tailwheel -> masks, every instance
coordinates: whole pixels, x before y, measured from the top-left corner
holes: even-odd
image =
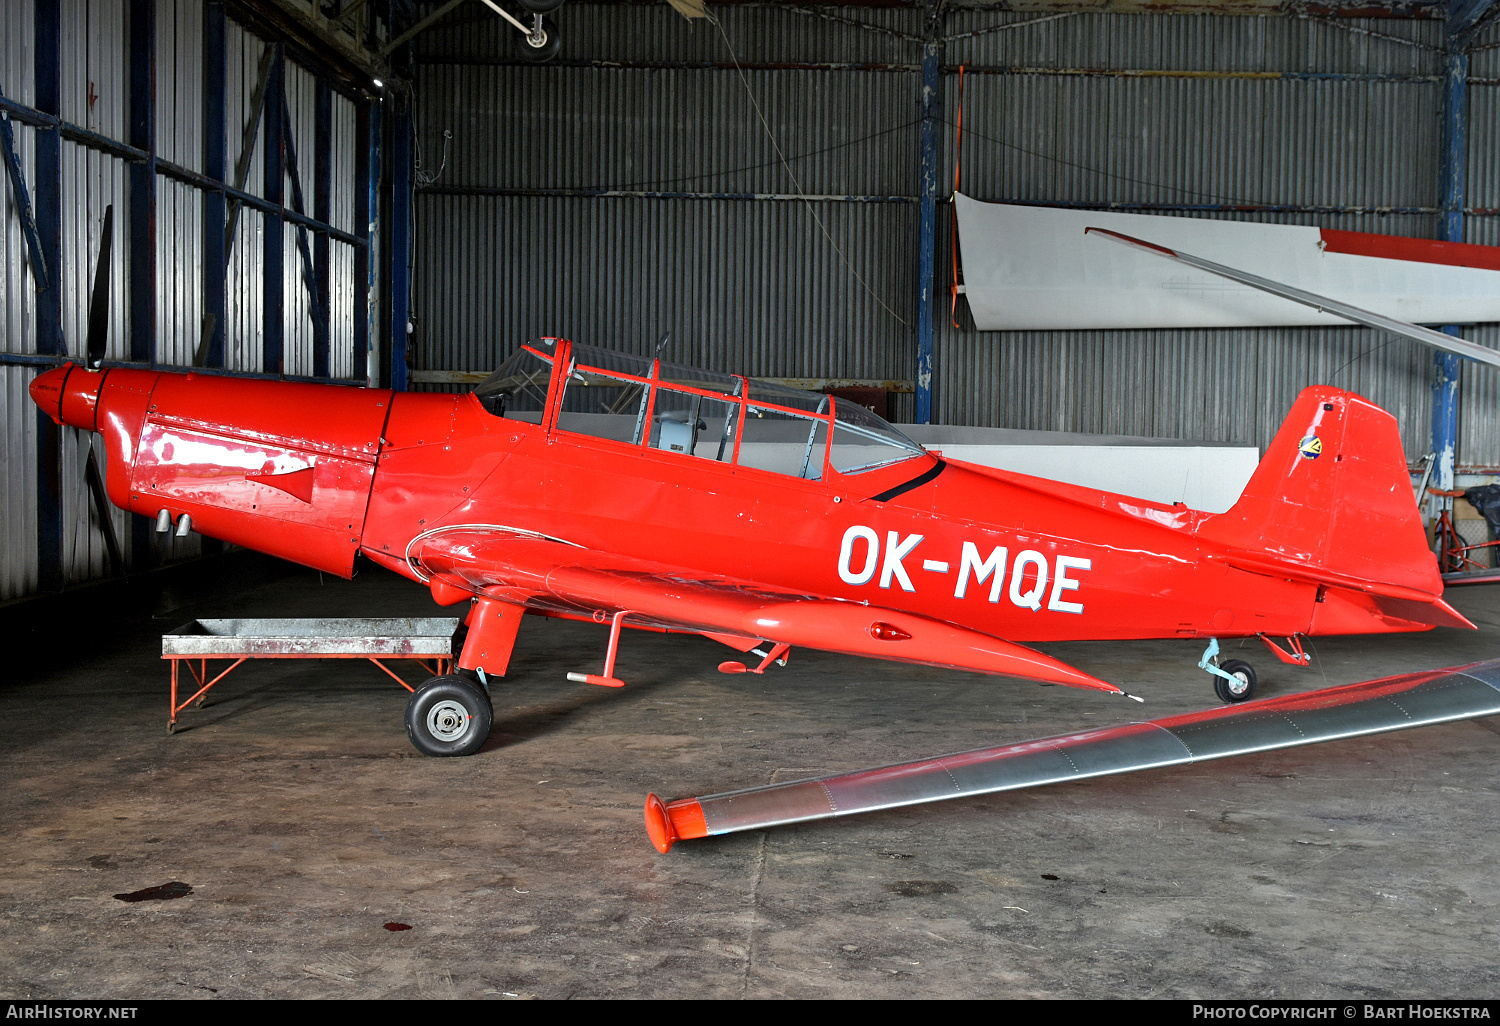
[[[418,751],[430,756],[465,756],[479,751],[487,740],[493,723],[493,711],[489,697],[480,684],[461,676],[451,674],[431,678],[412,695],[406,710],[406,727],[409,738]]]
[[[555,20],[550,16],[535,14],[532,19],[531,32],[515,36],[514,53],[521,60],[528,63],[542,63],[554,59],[560,51],[561,39]]]
[[[1247,701],[1253,696],[1257,683],[1257,676],[1250,663],[1240,660],[1224,660],[1218,666],[1228,677],[1214,675],[1213,679],[1215,692],[1222,701],[1232,704]]]

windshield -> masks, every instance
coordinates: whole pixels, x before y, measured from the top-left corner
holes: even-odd
[[[841,474],[858,473],[924,454],[924,449],[874,413],[851,400],[839,398],[835,404],[835,418],[833,442],[829,456],[831,465]]]
[[[555,339],[543,339],[534,345],[522,346],[475,390],[474,394],[487,411],[496,416],[540,424],[545,410],[555,344]]]

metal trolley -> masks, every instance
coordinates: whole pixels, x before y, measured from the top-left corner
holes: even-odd
[[[457,618],[306,618],[302,619],[205,619],[193,621],[162,637],[162,658],[171,661],[171,690],[168,732],[174,732],[179,714],[191,704],[202,700],[208,691],[248,659],[368,659],[410,692],[416,690],[386,665],[386,661],[409,660],[418,662],[434,677],[451,672],[453,636],[460,622]],[[185,663],[198,688],[193,694],[179,702],[180,667]],[[231,665],[209,679],[210,660],[229,660]]]

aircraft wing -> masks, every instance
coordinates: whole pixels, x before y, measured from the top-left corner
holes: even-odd
[[[1034,650],[974,630],[909,613],[827,597],[767,588],[754,582],[713,575],[588,548],[531,532],[485,525],[460,525],[433,531],[415,540],[406,557],[418,575],[533,608],[589,614],[626,612],[625,625],[697,632],[722,640],[733,637],[946,668],[991,673],[1123,694],[1117,687]]]
[[[665,853],[675,841],[1066,781],[1197,762],[1478,717],[1500,714],[1500,659],[1467,666],[1408,674],[1239,705],[1006,745],[838,775],[666,802],[650,794],[645,805],[646,828],[657,849]]]
[[[1104,228],[1088,227],[1084,233],[1097,233],[1123,243],[1229,279],[1324,312],[1328,312],[1365,326],[1384,331],[1475,361],[1500,367],[1500,352],[1463,339],[1387,316],[1189,254]]]

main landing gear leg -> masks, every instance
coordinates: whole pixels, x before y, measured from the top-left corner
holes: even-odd
[[[1219,660],[1219,645],[1216,638],[1211,638],[1198,666],[1213,675],[1214,690],[1222,701],[1233,704],[1248,700],[1253,696],[1257,683],[1257,676],[1251,664],[1242,660]]]
[[[455,663],[454,672],[429,679],[411,697],[405,715],[408,736],[415,748],[428,756],[463,756],[477,753],[488,739],[493,723],[493,709],[489,689],[489,677],[503,675],[508,667],[524,608],[486,596],[476,600],[464,624],[454,633]]]

